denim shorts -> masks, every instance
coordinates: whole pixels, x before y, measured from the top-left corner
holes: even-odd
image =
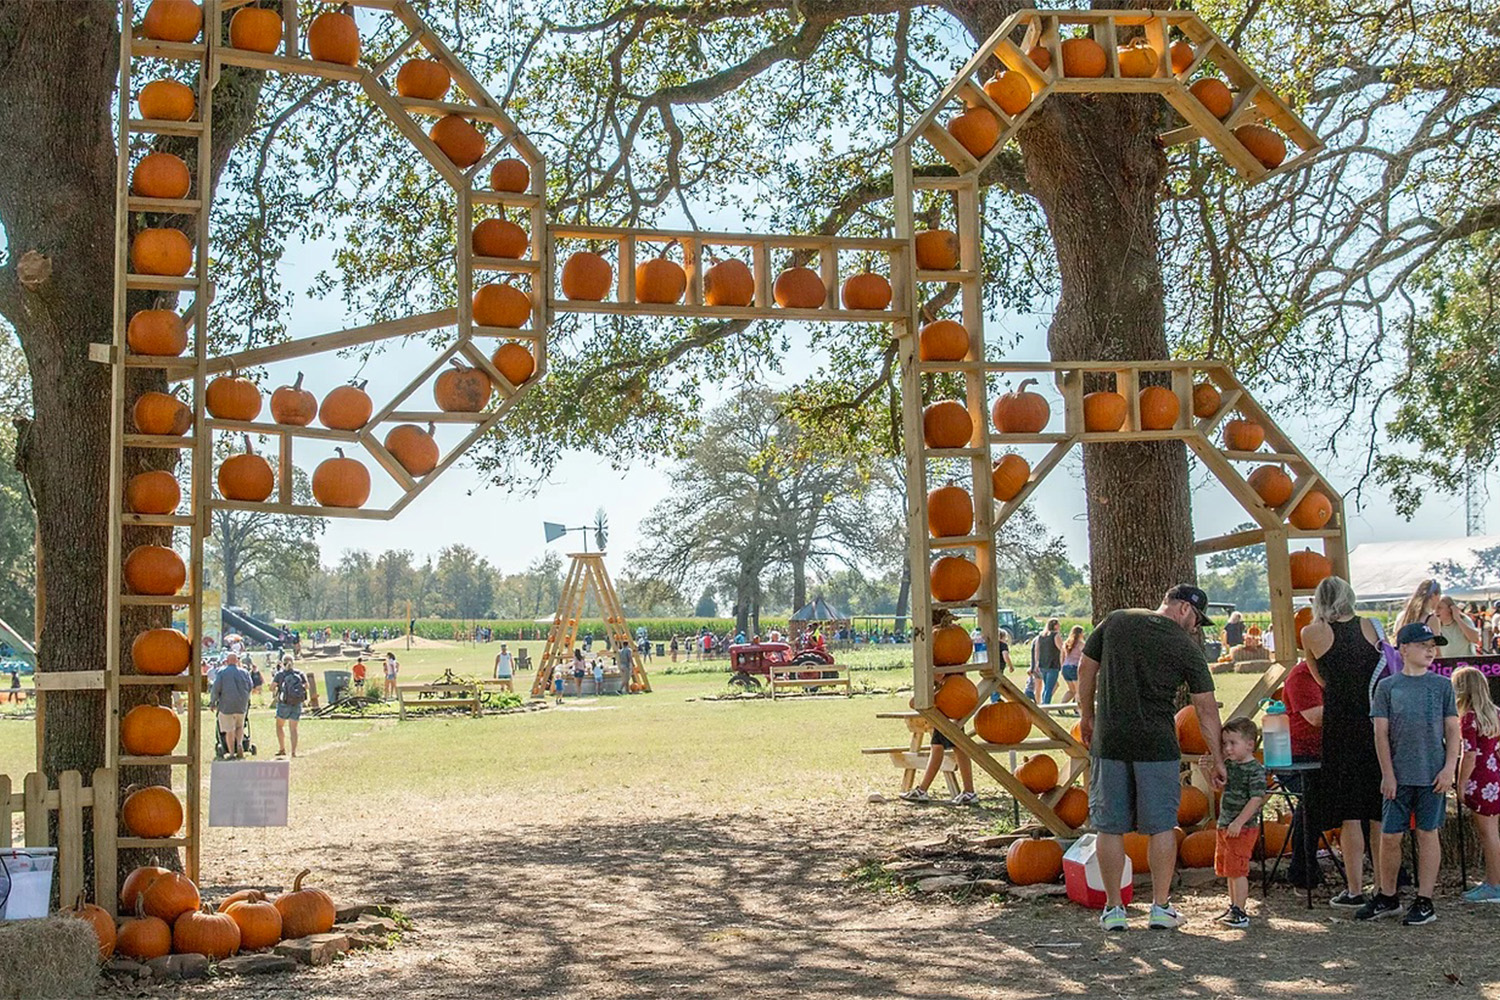
[[[1074,663],[1064,663],[1061,668],[1061,675],[1064,680],[1070,682],[1076,682],[1078,679],[1078,664]]]
[[[296,720],[300,719],[303,704],[299,703],[294,704],[278,702],[276,706],[276,718],[284,720]]]
[[[1398,785],[1394,799],[1384,800],[1382,808],[1382,832],[1388,834],[1403,834],[1410,828],[1411,820],[1415,816],[1416,828],[1423,831],[1434,831],[1442,827],[1446,813],[1446,796],[1438,793],[1429,785]]]
[[[1098,832],[1117,835],[1137,831],[1148,836],[1172,830],[1176,826],[1180,795],[1180,763],[1176,760],[1139,762],[1111,760],[1093,756],[1091,762],[1088,796],[1091,823]]]

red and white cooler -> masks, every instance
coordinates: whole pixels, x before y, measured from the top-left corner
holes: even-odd
[[[1107,901],[1097,856],[1096,835],[1091,833],[1080,837],[1064,855],[1063,868],[1066,891],[1069,898],[1076,903],[1095,909],[1103,909]],[[1133,895],[1133,868],[1130,858],[1126,856],[1120,886],[1122,903],[1130,905]]]

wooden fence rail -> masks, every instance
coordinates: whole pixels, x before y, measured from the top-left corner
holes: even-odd
[[[61,772],[56,789],[50,789],[45,775],[36,771],[25,776],[16,792],[11,777],[0,773],[0,847],[13,847],[13,816],[23,814],[23,847],[57,847],[56,874],[60,902],[71,906],[84,886],[84,853],[85,809],[94,810],[89,819],[108,817],[102,822],[90,822],[95,858],[94,901],[113,915],[117,906],[116,836],[117,782],[115,771],[103,768],[93,771],[92,784],[85,787],[81,773],[74,770]],[[50,840],[50,812],[58,812],[57,843]]]

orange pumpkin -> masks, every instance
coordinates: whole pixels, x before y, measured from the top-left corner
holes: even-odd
[[[141,514],[160,515],[171,514],[179,505],[181,498],[181,490],[176,478],[170,472],[155,470],[137,474],[127,481],[125,494],[126,506],[130,511]]]
[[[490,187],[496,191],[518,193],[524,193],[530,186],[530,168],[524,161],[513,157],[505,157],[496,161],[491,169],[490,178]]]
[[[220,420],[254,421],[262,409],[262,398],[258,386],[248,379],[234,374],[217,376],[208,384],[205,394],[205,407],[212,416]]]
[[[1087,824],[1089,811],[1088,795],[1082,788],[1074,787],[1066,790],[1053,807],[1059,819],[1068,826],[1077,829]]]
[[[318,410],[318,419],[326,428],[340,430],[360,430],[369,420],[373,411],[373,403],[363,387],[365,383],[361,381],[332,389],[324,399]]]
[[[1207,868],[1213,865],[1216,836],[1215,830],[1205,829],[1186,835],[1179,847],[1179,860],[1184,868]]]
[[[1093,432],[1114,432],[1122,429],[1128,415],[1128,405],[1123,395],[1112,391],[1099,391],[1086,394],[1083,399],[1084,419],[1085,430]]]
[[[252,951],[273,947],[282,940],[282,919],[280,913],[264,893],[251,889],[245,897],[220,908],[240,928],[240,950]]]
[[[1258,840],[1255,849],[1255,857],[1274,859],[1281,857],[1284,851],[1289,850],[1290,824],[1279,820],[1267,820],[1262,825],[1261,837],[1263,844]]]
[[[142,33],[149,39],[172,42],[189,43],[196,40],[201,30],[203,18],[201,8],[191,0],[152,0],[142,20]]]
[[[1028,390],[1028,386],[1037,384],[1037,379],[1025,379],[1013,390],[998,397],[992,408],[992,419],[997,430],[1003,434],[1030,434],[1042,432],[1050,418],[1050,406],[1045,398],[1039,394]]]
[[[974,433],[973,421],[963,404],[952,400],[935,402],[926,408],[923,415],[923,426],[925,442],[929,448],[962,448],[968,445]]]
[[[1217,78],[1205,77],[1194,82],[1189,89],[1191,94],[1215,117],[1222,121],[1229,115],[1233,107],[1233,94],[1225,83]]]
[[[1234,128],[1234,136],[1266,169],[1273,169],[1278,166],[1285,160],[1287,149],[1285,141],[1280,135],[1269,128],[1258,124],[1248,124]]]
[[[946,717],[953,720],[963,719],[973,712],[979,701],[978,689],[970,679],[960,672],[946,675],[934,696],[934,707]]]
[[[228,457],[219,466],[216,477],[221,495],[227,500],[259,503],[265,501],[275,489],[275,475],[266,459],[254,453],[248,434],[245,438],[245,452]]]
[[[1170,57],[1173,74],[1181,74],[1187,71],[1195,61],[1196,55],[1192,45],[1188,42],[1183,40],[1178,40],[1170,46]]]
[[[1140,874],[1149,872],[1149,857],[1150,837],[1135,831],[1131,831],[1123,835],[1125,853],[1131,862],[1134,873]]]
[[[1176,394],[1170,389],[1159,386],[1150,386],[1142,389],[1138,397],[1141,427],[1146,430],[1165,430],[1175,428],[1180,412],[1180,403]]]
[[[653,304],[672,304],[680,302],[686,290],[687,278],[682,266],[666,258],[655,258],[637,264],[635,271],[636,301]]]
[[[304,374],[299,371],[293,384],[278,387],[273,393],[270,400],[270,410],[272,418],[278,424],[294,426],[308,426],[318,414],[318,403],[316,397],[303,387]]]
[[[1117,47],[1117,61],[1121,78],[1147,78],[1155,76],[1159,63],[1159,53],[1142,38],[1137,38],[1129,44]]]
[[[196,104],[193,88],[174,80],[162,79],[149,82],[142,88],[137,97],[137,108],[141,118],[146,120],[179,121],[191,120]]]
[[[447,95],[452,83],[451,73],[445,64],[433,59],[420,57],[411,59],[402,65],[396,77],[396,89],[399,96],[421,100],[442,101]]]
[[[122,748],[127,754],[143,756],[162,756],[170,754],[177,744],[181,735],[181,724],[176,714],[169,708],[157,705],[136,705],[121,718],[119,729]]]
[[[117,935],[113,917],[101,907],[86,903],[84,893],[80,892],[73,907],[60,910],[60,915],[73,917],[89,924],[98,942],[99,962],[107,961],[114,953]]]
[[[792,267],[783,271],[777,276],[773,285],[773,298],[777,305],[783,308],[814,309],[822,307],[827,297],[827,290],[817,272],[807,267]]]
[[[974,717],[975,733],[985,742],[1002,745],[1018,744],[1028,737],[1032,727],[1031,717],[1019,702],[1002,701],[985,704]]]
[[[1314,489],[1309,491],[1291,511],[1288,519],[1297,529],[1310,531],[1320,529],[1329,522],[1333,514],[1332,502],[1323,491]]]
[[[1183,827],[1193,826],[1201,822],[1208,814],[1209,804],[1207,795],[1203,791],[1192,785],[1182,785],[1180,791],[1179,804],[1177,814],[1177,823]]]
[[[1050,50],[1041,45],[1036,45],[1027,51],[1027,57],[1038,69],[1044,72],[1050,68],[1052,63],[1052,56]]]
[[[156,839],[172,837],[181,829],[183,822],[182,804],[168,787],[157,785],[137,789],[127,796],[122,806],[121,818],[128,830],[137,837]],[[191,886],[184,876],[170,872],[152,881],[143,892],[142,899],[147,914],[169,921],[182,911],[167,913],[181,896],[179,879]]]
[[[138,397],[132,409],[132,420],[137,431],[143,434],[159,436],[180,436],[192,427],[193,412],[177,397],[164,393],[149,391]]]
[[[441,411],[475,413],[482,411],[489,402],[493,391],[493,383],[483,371],[466,365],[456,357],[450,360],[450,367],[437,376],[433,391],[436,404]]]
[[[844,283],[841,294],[841,299],[845,309],[861,311],[873,311],[886,310],[890,305],[894,295],[889,281],[882,275],[866,272],[850,276]]]
[[[191,643],[185,634],[173,628],[156,628],[138,633],[131,644],[131,660],[136,673],[157,676],[167,676],[179,674],[188,668],[191,655]]]
[[[530,240],[525,230],[517,224],[503,218],[484,219],[474,227],[471,236],[472,251],[476,256],[507,259],[520,259],[526,256]]]
[[[947,131],[976,159],[982,158],[997,142],[1000,130],[1000,120],[988,109],[981,107],[970,107],[950,120],[947,125]]]
[[[519,330],[531,321],[531,297],[515,286],[498,281],[484,286],[474,293],[473,312],[475,325],[495,327],[508,330]]]
[[[1224,429],[1223,438],[1226,449],[1233,451],[1253,452],[1259,449],[1265,440],[1265,429],[1256,422],[1248,419],[1236,419],[1226,422]]]
[[[1033,99],[1033,94],[1030,84],[1024,74],[1008,69],[1000,72],[984,85],[985,93],[1008,115],[1015,116],[1024,111]]]
[[[1202,382],[1194,385],[1192,398],[1194,415],[1200,418],[1206,418],[1211,417],[1218,413],[1222,400],[1219,390],[1212,383]]]
[[[1017,497],[1030,481],[1031,471],[1029,464],[1022,456],[1009,452],[996,461],[992,473],[992,483],[994,498],[1002,502],[1009,501]]]
[[[500,345],[491,357],[492,364],[512,385],[518,387],[527,381],[534,375],[536,368],[535,359],[530,350],[518,343],[508,342]]]
[[[434,437],[435,425],[430,423],[425,431],[416,424],[401,424],[394,427],[388,432],[384,440],[384,447],[411,476],[418,477],[425,476],[435,468],[440,459],[440,451]]]
[[[214,960],[226,958],[238,952],[241,942],[241,931],[238,923],[228,914],[196,909],[181,914],[173,924],[173,950],[179,954],[198,954]]]
[[[1044,754],[1039,754],[1027,758],[1014,774],[1027,789],[1036,794],[1042,794],[1057,786],[1059,773],[1056,761],[1051,757]]]
[[[961,626],[952,624],[945,624],[934,629],[932,633],[932,658],[935,666],[954,666],[968,663],[973,653],[973,643],[967,630]]]
[[[124,580],[130,592],[136,594],[163,596],[175,595],[186,581],[186,567],[180,555],[170,548],[154,545],[140,545],[131,550],[124,560],[122,568]]]
[[[446,115],[429,128],[429,137],[452,162],[460,168],[470,167],[484,156],[486,145],[483,136],[473,124],[459,115]]]
[[[1312,622],[1313,616],[1311,607],[1305,606],[1297,610],[1294,617],[1294,625],[1296,636],[1296,644],[1299,649],[1303,648],[1303,630]]]
[[[360,55],[360,40],[356,23],[352,15],[337,11],[328,11],[317,16],[308,27],[306,39],[309,55],[314,60],[352,66],[357,63]]]
[[[233,16],[230,23],[229,44],[234,48],[264,53],[273,53],[280,46],[283,30],[281,17],[276,11],[257,7],[242,7]]]
[[[1208,746],[1202,733],[1194,706],[1188,705],[1176,712],[1174,723],[1179,744],[1182,754],[1203,754],[1208,752]]]
[[[753,304],[755,293],[755,278],[748,265],[736,258],[727,258],[713,264],[704,272],[704,300],[707,305],[718,307],[744,307]]]
[[[1095,78],[1104,76],[1108,68],[1107,56],[1102,46],[1091,38],[1083,37],[1064,39],[1061,45],[1061,51],[1064,75],[1068,77]]]
[[[141,355],[169,357],[181,355],[187,346],[188,338],[184,322],[176,312],[168,309],[142,309],[132,315],[127,326],[127,343],[131,352]]]
[[[275,906],[282,916],[284,938],[291,939],[317,933],[326,933],[332,928],[336,915],[336,909],[330,896],[319,888],[303,888],[303,883],[310,870],[304,869],[295,878],[292,891],[277,897],[274,901]]]
[[[937,320],[924,325],[919,334],[919,360],[924,361],[959,361],[967,357],[970,347],[970,334],[960,323],[950,320]]]
[[[141,866],[132,870],[127,876],[120,888],[120,913],[139,913],[142,895],[151,882],[161,876],[169,873],[169,869],[153,866]]]
[[[602,301],[609,295],[613,274],[610,264],[600,255],[587,251],[580,251],[570,256],[563,266],[561,277],[561,288],[565,298],[576,301]]]
[[[1018,839],[1011,844],[1006,853],[1006,873],[1011,882],[1017,885],[1028,885],[1054,882],[1062,874],[1063,850],[1058,841],[1052,838],[1043,838],[1037,833],[1028,838]]]
[[[188,195],[191,185],[191,177],[186,163],[179,156],[164,152],[154,152],[146,155],[133,168],[131,182],[131,193],[139,197],[162,199],[183,199]]]
[[[337,457],[326,459],[315,468],[312,480],[312,491],[317,502],[324,506],[340,508],[360,508],[368,501],[371,490],[371,481],[368,469],[356,459],[345,457],[342,448],[336,448]]]
[[[979,588],[981,576],[978,566],[966,557],[946,556],[937,560],[930,569],[930,587],[933,599],[940,602],[957,602],[969,600]]]
[[[1281,467],[1274,465],[1262,465],[1255,469],[1248,478],[1248,483],[1266,505],[1273,508],[1279,508],[1291,498],[1294,488],[1293,480]]]
[[[948,230],[937,229],[918,232],[915,237],[915,257],[918,269],[932,271],[950,271],[958,268],[960,253],[960,245],[956,233]]]
[[[1324,578],[1332,575],[1333,569],[1331,562],[1327,557],[1308,548],[1290,554],[1290,573],[1293,589],[1306,590],[1314,589]]]
[[[138,231],[131,243],[130,257],[132,272],[139,274],[183,277],[192,269],[193,255],[192,246],[186,235],[179,230],[166,228],[146,228]]]
[[[929,532],[935,537],[956,537],[969,535],[973,531],[974,511],[972,499],[968,491],[958,486],[950,484],[929,491],[927,502]]]
[[[142,962],[170,954],[172,945],[172,932],[168,924],[158,918],[150,916],[137,916],[124,919],[117,930],[115,950],[119,953]]]

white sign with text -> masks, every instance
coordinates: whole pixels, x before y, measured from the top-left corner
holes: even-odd
[[[212,827],[253,827],[286,826],[288,822],[289,761],[261,761],[215,760],[211,768],[210,795],[208,825]]]

